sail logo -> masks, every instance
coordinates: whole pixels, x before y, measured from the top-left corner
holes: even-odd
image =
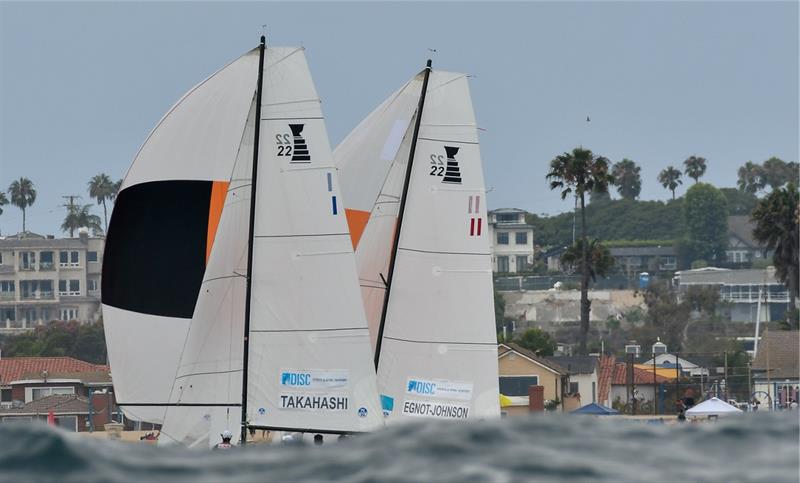
[[[358,415],[360,418],[364,418],[367,417],[368,413],[368,412],[367,408],[362,406],[358,410]]]
[[[445,151],[445,155],[438,154],[431,154],[430,158],[431,162],[429,175],[443,178],[441,183],[456,184],[462,184],[459,162],[454,158],[460,149],[458,147],[444,146]]]
[[[408,381],[407,390],[406,392],[410,394],[429,395],[436,395],[436,384],[432,382],[411,379]]]
[[[286,157],[290,157],[290,163],[295,164],[299,163],[304,164],[310,163],[311,159],[308,145],[306,140],[302,135],[305,124],[289,124],[288,126],[291,133],[280,133],[275,135],[277,150],[277,156]]]
[[[384,416],[388,416],[392,412],[394,408],[394,398],[385,394],[381,394],[380,397],[381,405]]]
[[[281,385],[288,386],[301,386],[311,386],[311,373],[299,373],[285,372],[281,374]]]
[[[469,236],[481,236],[482,230],[482,218],[480,214],[480,195],[476,195],[472,196],[469,196],[468,210],[469,218]]]

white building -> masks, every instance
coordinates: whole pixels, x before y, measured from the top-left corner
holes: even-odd
[[[497,273],[514,273],[526,271],[534,260],[534,238],[533,227],[525,222],[525,210],[510,208],[504,208],[490,211],[488,213],[492,255],[493,271]]]
[[[52,237],[26,232],[0,239],[0,332],[27,329],[52,320],[77,320],[83,322],[96,321],[100,314],[100,282],[104,241],[103,237],[90,237],[82,231],[77,238],[56,239]]]

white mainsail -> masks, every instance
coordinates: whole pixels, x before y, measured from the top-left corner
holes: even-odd
[[[491,271],[484,185],[476,125],[466,75],[432,70],[429,78],[403,214],[382,334],[378,346],[378,384],[385,412],[391,420],[418,416],[460,419],[499,416],[498,379]],[[404,140],[390,168],[379,162],[385,175],[384,182],[356,250],[363,293],[365,282],[385,279],[388,268],[395,230],[384,227],[394,224],[384,218],[397,218],[398,209],[383,217],[379,206],[390,197],[398,204],[402,189],[397,187],[398,169],[405,175],[407,163],[402,157],[402,146],[412,141],[413,117],[409,117]],[[354,176],[376,160],[374,147],[366,147],[367,143],[382,144],[386,138],[371,139],[357,132],[375,128],[362,124],[335,152],[336,162],[349,189],[342,194],[350,207],[350,199],[363,204],[364,189],[352,181]],[[392,125],[395,120],[385,104],[367,118],[374,124]],[[368,314],[378,298],[383,301],[382,291],[374,290],[365,300]],[[383,229],[370,230],[374,218]],[[409,96],[405,103],[417,102]]]
[[[177,368],[180,354],[194,309],[209,252],[214,242],[219,212],[240,144],[245,123],[255,90],[258,66],[258,51],[253,49],[192,89],[172,107],[153,130],[137,154],[123,182],[111,219],[105,249],[102,283],[103,314],[107,345],[117,399],[127,418],[157,423],[163,420]]]
[[[292,431],[355,432],[371,430],[383,424],[378,397],[367,328],[357,284],[356,266],[319,101],[302,48],[267,48],[263,76],[253,248],[253,265],[247,369],[247,420],[250,427]],[[223,210],[219,231],[172,391],[170,408],[162,432],[162,442],[179,442],[190,446],[216,443],[222,429],[238,430],[242,399],[244,313],[250,189],[248,156],[252,156],[252,128],[245,131],[231,186],[241,186],[241,201],[228,200]]]

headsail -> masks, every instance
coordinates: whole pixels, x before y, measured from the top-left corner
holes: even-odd
[[[485,192],[476,126],[466,75],[432,70],[429,79],[404,210],[389,293],[378,359],[378,382],[385,411],[392,419],[421,416],[461,419],[499,416],[497,368],[490,255],[486,218]],[[387,254],[392,247],[394,230],[369,230],[374,220],[381,220],[378,197],[357,248],[361,282],[387,277],[387,272],[375,273],[376,267],[388,268]],[[359,134],[375,128],[362,124],[334,153],[345,183],[352,183],[355,173],[376,160],[367,148],[363,157],[352,156],[360,149],[351,141],[369,137]],[[408,165],[397,157],[392,164],[395,169],[385,169],[385,185],[395,185],[397,175],[394,171]],[[390,123],[385,103],[366,120],[376,125]],[[364,196],[363,189],[352,184],[352,190],[343,192],[347,204]],[[364,297],[368,312],[375,299]],[[392,189],[395,197],[403,190]]]
[[[162,433],[162,441],[191,445],[212,444],[223,429],[234,429],[244,404],[249,427],[326,432],[351,432],[371,430],[382,424],[367,328],[356,283],[355,262],[320,106],[302,48],[269,48],[265,50],[258,150],[259,157],[256,195],[248,361],[243,365],[244,308],[250,185],[248,178],[253,147],[254,107],[244,137],[231,184],[232,190],[221,216],[218,240],[214,247],[171,396],[174,407],[170,408]],[[242,401],[242,375],[247,369],[247,401]],[[241,186],[242,201],[232,201],[236,186]]]
[[[168,402],[186,332],[194,311],[208,256],[215,240],[217,223],[255,89],[258,55],[254,49],[222,69],[189,91],[162,119],[143,144],[125,178],[114,207],[105,247],[102,283],[102,302],[107,345],[117,400],[128,418],[160,424],[166,408],[161,404]]]

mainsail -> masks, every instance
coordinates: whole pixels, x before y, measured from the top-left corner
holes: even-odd
[[[254,49],[214,74],[192,89],[170,109],[150,134],[133,161],[117,197],[106,240],[102,282],[102,298],[105,333],[117,400],[128,418],[156,423],[163,421],[183,345],[199,294],[208,256],[214,243],[221,210],[256,85],[258,50]]]
[[[162,431],[162,441],[192,445],[213,444],[222,429],[234,429],[243,411],[246,427],[293,431],[336,433],[368,431],[383,424],[369,342],[369,334],[358,290],[354,256],[319,100],[302,49],[298,48],[265,48],[260,114],[253,103],[232,174],[229,195],[221,216],[218,239],[212,249],[198,304],[191,322],[170,397],[170,406]],[[257,147],[258,170],[254,201],[251,206],[251,159],[254,143]],[[246,320],[248,242],[252,246],[249,324]],[[255,125],[259,126],[258,141],[254,141]],[[252,220],[252,239],[247,227]]]
[[[335,157],[345,188],[343,194],[349,207],[364,211],[371,196],[372,204],[356,249],[362,293],[371,325],[378,375],[378,386],[385,414],[393,420],[416,416],[461,419],[499,416],[497,366],[491,271],[484,185],[476,125],[466,75],[428,70],[424,71],[382,104],[336,149]],[[358,178],[362,172],[371,172],[370,178],[379,182],[363,185]],[[400,142],[393,140],[401,132]]]

